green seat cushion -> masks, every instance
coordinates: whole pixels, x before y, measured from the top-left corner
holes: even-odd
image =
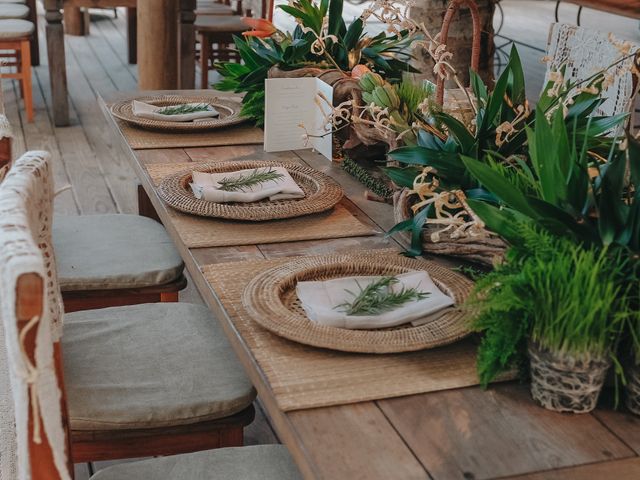
[[[262,445],[248,447],[226,448],[173,456],[155,458],[148,460],[121,464],[109,467],[96,473],[90,480],[178,480],[297,480],[302,478],[285,447],[280,445]]]
[[[4,40],[11,39],[21,39],[29,36],[35,31],[35,27],[33,23],[27,20],[19,19],[0,19],[0,39]]]
[[[62,291],[136,288],[162,285],[175,280],[181,275],[184,266],[181,258],[163,226],[154,220],[142,216],[110,214],[111,215],[54,216],[53,229],[53,242],[56,258],[59,283]]]
[[[186,303],[158,303],[75,312],[65,315],[62,345],[66,389],[72,430],[102,430],[151,428],[182,425],[227,417],[241,411],[250,406],[255,398],[255,391],[217,321],[205,307]]]
[[[29,14],[29,9],[26,5],[18,4],[0,3],[0,19],[22,19],[26,18]]]

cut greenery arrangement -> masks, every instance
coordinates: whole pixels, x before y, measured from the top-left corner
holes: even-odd
[[[235,44],[243,63],[220,63],[215,66],[223,78],[213,86],[220,90],[244,93],[242,114],[255,120],[259,126],[264,123],[264,80],[271,76],[318,76],[323,73],[332,73],[331,78],[327,78],[328,83],[336,83],[342,80],[351,80],[351,72],[361,64],[392,81],[399,81],[404,72],[416,71],[407,63],[410,59],[407,47],[412,38],[405,32],[399,31],[388,36],[385,32],[369,37],[365,32],[366,17],[356,18],[348,27],[343,18],[343,0],[322,0],[318,3],[308,0],[295,0],[286,5],[277,6],[295,18],[297,25],[293,32],[281,32],[268,20],[245,19],[254,29],[234,38]],[[347,81],[346,90],[354,87]]]

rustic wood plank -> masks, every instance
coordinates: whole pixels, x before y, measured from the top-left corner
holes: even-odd
[[[95,213],[113,213],[117,211],[113,198],[102,176],[95,154],[88,141],[81,126],[79,125],[75,109],[71,108],[69,111],[70,119],[74,124],[65,128],[55,127],[54,131],[57,138],[62,160],[65,164],[67,173],[72,184],[82,214]],[[47,69],[36,69],[36,76],[46,98],[51,98],[49,75]],[[70,78],[73,79],[81,73],[74,68],[70,68]]]
[[[593,464],[551,471],[546,471],[522,476],[512,477],[504,480],[592,480],[608,478],[618,480],[637,480],[640,476],[640,458],[635,457],[627,459]]]
[[[476,480],[516,475],[538,471],[628,457],[635,454],[591,415],[563,415],[548,411],[534,404],[526,386],[511,384],[495,386],[484,392],[477,387],[378,401],[378,405],[434,479],[466,478]]]
[[[209,147],[186,148],[185,151],[194,162],[203,162],[232,160],[237,161],[249,160],[290,161],[294,161],[300,163],[300,161],[296,154],[290,151],[282,152],[265,152],[262,145],[239,145],[235,146]]]
[[[136,152],[136,156],[142,164],[163,163],[182,163],[189,162],[192,160],[183,149],[160,149],[156,150],[140,150]]]
[[[315,465],[317,478],[330,480],[337,479],[363,480],[414,479],[428,479],[428,475],[392,426],[372,401],[353,405],[290,412],[288,416],[304,442],[302,446]]]
[[[608,428],[640,456],[640,417],[627,412],[616,412],[611,410],[599,409],[594,412],[595,417],[597,418]]]

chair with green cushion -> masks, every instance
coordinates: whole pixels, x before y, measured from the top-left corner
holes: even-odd
[[[53,241],[58,261],[59,279],[67,312],[95,308],[153,302],[178,302],[178,292],[186,286],[186,280],[183,274],[184,263],[162,225],[151,219],[137,215],[112,214],[108,215],[55,216],[53,223]]]
[[[56,260],[51,243],[51,226],[53,190],[51,169],[47,152],[29,152],[16,161],[0,188],[0,389],[0,441],[3,445],[2,462],[9,462],[20,445],[28,447],[32,460],[16,454],[19,470],[31,467],[33,480],[65,478],[55,474],[69,467],[65,458],[78,462],[187,453],[215,448],[242,446],[243,427],[252,420],[255,391],[216,320],[205,307],[180,303],[148,304],[79,312],[63,317],[56,275]],[[38,431],[30,430],[29,425],[39,425]]]

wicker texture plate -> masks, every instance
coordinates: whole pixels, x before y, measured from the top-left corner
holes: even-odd
[[[196,164],[191,168],[167,177],[159,184],[158,191],[160,197],[172,207],[183,212],[201,216],[248,221],[262,221],[297,217],[329,210],[341,200],[343,193],[341,186],[327,176],[309,167],[288,163],[264,161],[233,161],[207,164]],[[216,203],[198,199],[194,195],[189,184],[192,179],[192,172],[197,171],[213,173],[230,172],[246,169],[277,166],[286,168],[289,173],[305,194],[304,198],[292,200],[263,201],[247,203]]]
[[[254,278],[247,286],[243,294],[243,306],[258,324],[276,334],[303,344],[343,351],[366,353],[386,353],[412,351],[436,347],[452,343],[469,334],[466,313],[456,306],[435,321],[415,327],[410,324],[397,327],[375,330],[351,330],[320,325],[308,319],[295,292],[297,282],[308,280],[326,280],[341,277],[365,275],[396,275],[417,270],[426,270],[440,289],[454,299],[456,305],[461,305],[468,296],[473,284],[463,276],[432,262],[406,258],[396,254],[392,255],[359,256],[347,255],[297,259],[278,267],[272,268]]]
[[[174,132],[196,132],[205,131],[232,126],[243,122],[248,119],[240,115],[242,104],[238,101],[211,96],[173,96],[140,97],[135,100],[157,106],[169,106],[190,103],[206,103],[212,106],[220,113],[219,117],[193,122],[171,122],[144,118],[134,115],[132,108],[132,99],[115,103],[110,108],[112,115],[128,123],[145,129],[158,130],[168,130]]]

